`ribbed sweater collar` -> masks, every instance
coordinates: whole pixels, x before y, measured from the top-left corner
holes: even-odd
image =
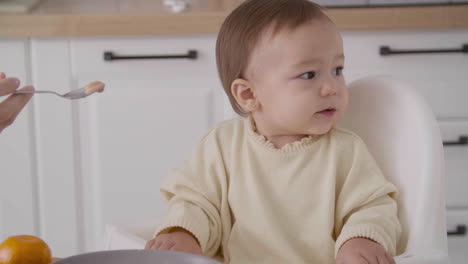
[[[310,135],[306,136],[301,139],[291,143],[285,145],[279,149],[275,147],[273,143],[264,136],[258,133],[256,127],[254,119],[250,115],[244,119],[245,125],[249,139],[250,138],[257,144],[271,152],[284,153],[288,153],[299,152],[308,149],[324,135]]]

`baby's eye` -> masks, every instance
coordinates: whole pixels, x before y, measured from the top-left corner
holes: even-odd
[[[311,79],[315,77],[316,73],[312,71],[313,72],[307,72],[299,76],[301,78],[307,79]]]
[[[340,66],[334,69],[334,75],[338,76],[342,75],[342,74],[344,67],[342,66]]]

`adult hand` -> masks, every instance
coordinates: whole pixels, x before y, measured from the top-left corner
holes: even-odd
[[[0,102],[0,133],[8,126],[12,124],[16,118],[19,113],[31,98],[33,94],[12,94],[6,99]],[[14,92],[18,89],[20,83],[18,79],[14,78],[6,78],[6,75],[4,73],[0,73],[0,97],[10,94]],[[26,86],[18,90],[34,90],[32,86]]]

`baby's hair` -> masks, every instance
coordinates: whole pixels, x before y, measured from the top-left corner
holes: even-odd
[[[284,29],[292,30],[314,19],[324,19],[329,20],[319,5],[307,0],[247,0],[229,14],[221,26],[218,36],[216,46],[216,59],[218,72],[221,82],[226,93],[235,112],[242,116],[248,115],[236,101],[231,92],[231,86],[233,81],[238,78],[245,78],[245,73],[252,50],[258,42],[261,36],[269,27],[273,26],[272,31],[273,36]]]

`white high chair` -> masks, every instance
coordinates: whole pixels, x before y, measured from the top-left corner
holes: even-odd
[[[445,216],[445,192],[443,146],[439,128],[434,115],[422,98],[407,84],[389,77],[379,76],[358,80],[349,85],[350,100],[348,113],[339,125],[356,133],[364,140],[386,177],[397,186],[399,193],[398,205],[399,209],[399,219],[403,228],[403,233],[397,250],[400,254],[396,259],[396,263],[427,264],[448,264],[447,234]]]
[[[437,123],[433,114],[429,108],[419,95],[413,91],[409,85],[391,78],[381,76],[364,78],[349,84],[350,100],[349,108],[346,115],[338,126],[346,128],[355,132],[364,140],[382,170],[389,180],[395,184],[399,190],[399,218],[403,227],[403,234],[399,242],[398,255],[395,259],[398,264],[448,264],[447,235],[445,217],[445,191],[443,167],[444,161],[443,156],[442,141]],[[143,248],[146,240],[150,239],[157,224],[157,219],[147,219],[136,224],[107,226],[107,249]]]

